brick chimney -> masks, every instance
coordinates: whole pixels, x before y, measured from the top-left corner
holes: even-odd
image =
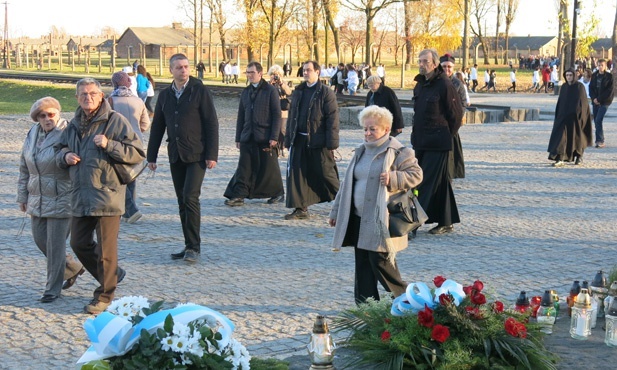
[[[177,30],[181,30],[183,27],[182,28],[182,23],[180,22],[172,22],[172,28]]]

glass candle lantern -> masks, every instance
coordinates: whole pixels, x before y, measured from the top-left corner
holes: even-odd
[[[553,326],[555,322],[556,318],[556,311],[553,300],[553,297],[550,290],[546,290],[541,299],[541,303],[536,315],[537,319],[537,323],[541,326],[540,329],[543,332],[547,334],[552,334]]]
[[[606,278],[604,275],[602,270],[599,270],[594,277],[591,283],[591,287],[590,289],[592,293],[597,299],[598,303],[597,317],[604,317],[606,307],[603,304],[604,299],[608,293],[608,286]]]
[[[576,298],[576,302],[572,308],[570,331],[571,338],[582,340],[586,340],[591,334],[591,298],[588,293],[587,289],[581,289],[581,291]]]
[[[324,316],[319,315],[316,319],[311,336],[311,340],[307,347],[312,365],[310,369],[333,369],[332,365],[334,357],[334,353],[336,346],[332,339]]]
[[[515,310],[521,313],[526,313],[530,308],[530,303],[528,297],[527,299],[526,291],[521,291],[516,301],[515,306]]]
[[[577,295],[580,293],[581,289],[579,280],[575,280],[572,285],[570,289],[569,296],[567,297],[568,311],[568,316],[571,316],[571,310],[576,300]]]
[[[560,306],[560,299],[556,291],[554,290],[550,290],[553,300],[555,309],[556,311],[556,315],[555,313],[556,318],[559,318]]]
[[[588,281],[583,281],[581,285],[582,289],[587,289],[591,297],[591,311],[592,309],[591,315],[592,319],[591,320],[591,327],[592,329],[596,327],[598,315],[598,305],[599,307],[598,301],[590,288]]]
[[[617,300],[613,299],[607,309],[605,317],[605,326],[606,330],[605,335],[605,342],[608,346],[613,347],[617,347]]]

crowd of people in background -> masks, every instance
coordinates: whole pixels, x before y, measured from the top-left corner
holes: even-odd
[[[496,69],[484,69],[484,85],[478,89],[479,66],[457,70],[455,58],[450,53],[439,57],[434,49],[425,49],[418,56],[419,73],[413,91],[414,112],[408,148],[398,136],[406,128],[397,94],[387,84],[384,64],[377,65],[374,74],[370,65],[344,64],[321,66],[315,61],[300,62],[301,83],[293,89],[286,79],[292,75],[292,64],[274,65],[266,73],[259,62],[249,62],[244,73],[248,81],[240,96],[236,122],[235,145],[239,152],[237,168],[223,193],[227,207],[244,207],[246,199],[265,199],[268,205],[283,203],[291,212],[282,216],[285,221],[310,219],[309,206],[334,201],[328,222],[335,229],[332,247],[353,246],[356,260],[355,299],[357,303],[379,298],[377,283],[381,283],[386,291],[399,295],[406,287],[396,264],[396,253],[408,246],[408,236],[390,236],[387,227],[387,200],[394,194],[415,190],[433,228],[428,231],[433,236],[452,232],[460,219],[452,182],[465,176],[463,149],[458,131],[465,122],[465,109],[471,105],[470,92],[496,91]],[[154,81],[144,66],[136,62],[111,75],[113,90],[106,98],[97,79],[85,78],[76,83],[76,98],[79,105],[71,122],[60,119],[60,104],[51,96],[34,102],[29,115],[35,123],[26,138],[21,155],[17,197],[19,209],[31,216],[34,242],[47,258],[47,281],[41,303],[53,302],[87,270],[100,283],[84,310],[94,315],[105,310],[113,298],[117,285],[127,273],[118,266],[118,234],[121,222],[133,224],[143,217],[136,204],[136,180],[124,184],[116,174],[115,163],[137,164],[146,160],[149,169],[156,172],[159,149],[165,136],[184,244],[181,250],[170,254],[171,259],[193,263],[201,259],[201,188],[207,171],[216,169],[219,149],[219,124],[212,94],[202,80],[205,67],[201,60],[195,67],[198,77],[192,77],[188,57],[177,53],[168,60],[173,82],[159,93],[154,111],[150,102],[154,94]],[[585,149],[592,144],[592,118],[595,128],[595,148],[606,147],[602,120],[613,99],[613,82],[609,61],[586,57],[564,72],[548,151],[555,168],[567,163],[582,164]],[[356,95],[362,88],[367,90],[365,105],[358,118],[364,129],[364,143],[356,149],[341,184],[334,152],[339,146],[339,109],[336,94]],[[533,69],[530,92],[547,92],[560,86],[558,58],[519,57],[519,69]],[[224,60],[218,67],[223,84],[238,84],[239,65]],[[520,85],[515,67],[510,65],[508,92],[516,93]],[[289,155],[285,176],[281,174],[279,159],[287,149]],[[79,263],[65,250],[67,237]],[[150,130],[150,139],[144,151],[143,133]]]

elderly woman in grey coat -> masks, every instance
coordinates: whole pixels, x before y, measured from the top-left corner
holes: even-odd
[[[367,107],[360,112],[359,117],[365,132],[365,142],[355,150],[346,173],[344,181],[336,197],[330,216],[329,225],[335,228],[332,248],[338,249],[342,246],[353,246],[355,251],[355,282],[354,291],[356,303],[364,303],[368,297],[379,301],[378,282],[388,291],[397,296],[405,292],[407,284],[402,280],[395,258],[397,252],[406,248],[408,244],[408,236],[390,237],[387,228],[387,203],[389,196],[401,192],[406,192],[420,184],[424,176],[412,149],[404,147],[396,138],[389,136],[394,116],[386,109],[373,105]]]
[[[45,97],[36,101],[31,108],[30,116],[36,123],[28,133],[21,153],[17,201],[21,211],[31,215],[32,234],[35,243],[47,258],[47,281],[44,294],[39,300],[44,303],[52,302],[58,298],[62,289],[68,289],[84,271],[83,266],[66,253],[66,239],[69,232],[71,183],[68,170],[60,168],[56,165],[54,147],[69,122],[60,118],[60,103],[52,97]],[[67,280],[63,285],[63,279]]]

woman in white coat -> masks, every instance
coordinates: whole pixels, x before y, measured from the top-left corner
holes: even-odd
[[[389,135],[393,119],[391,114],[387,109],[373,105],[367,107],[360,112],[359,117],[365,132],[365,142],[355,150],[346,173],[344,181],[336,197],[329,219],[330,226],[335,227],[333,243],[333,248],[338,249],[342,246],[353,246],[355,253],[355,284],[354,291],[356,303],[364,303],[368,297],[379,301],[377,282],[381,283],[385,290],[397,296],[405,292],[407,284],[402,280],[395,258],[397,252],[406,248],[408,244],[408,236],[390,238],[387,228],[387,202],[390,195],[410,190],[422,182],[422,171],[418,164],[412,149],[404,147],[397,139]]]

